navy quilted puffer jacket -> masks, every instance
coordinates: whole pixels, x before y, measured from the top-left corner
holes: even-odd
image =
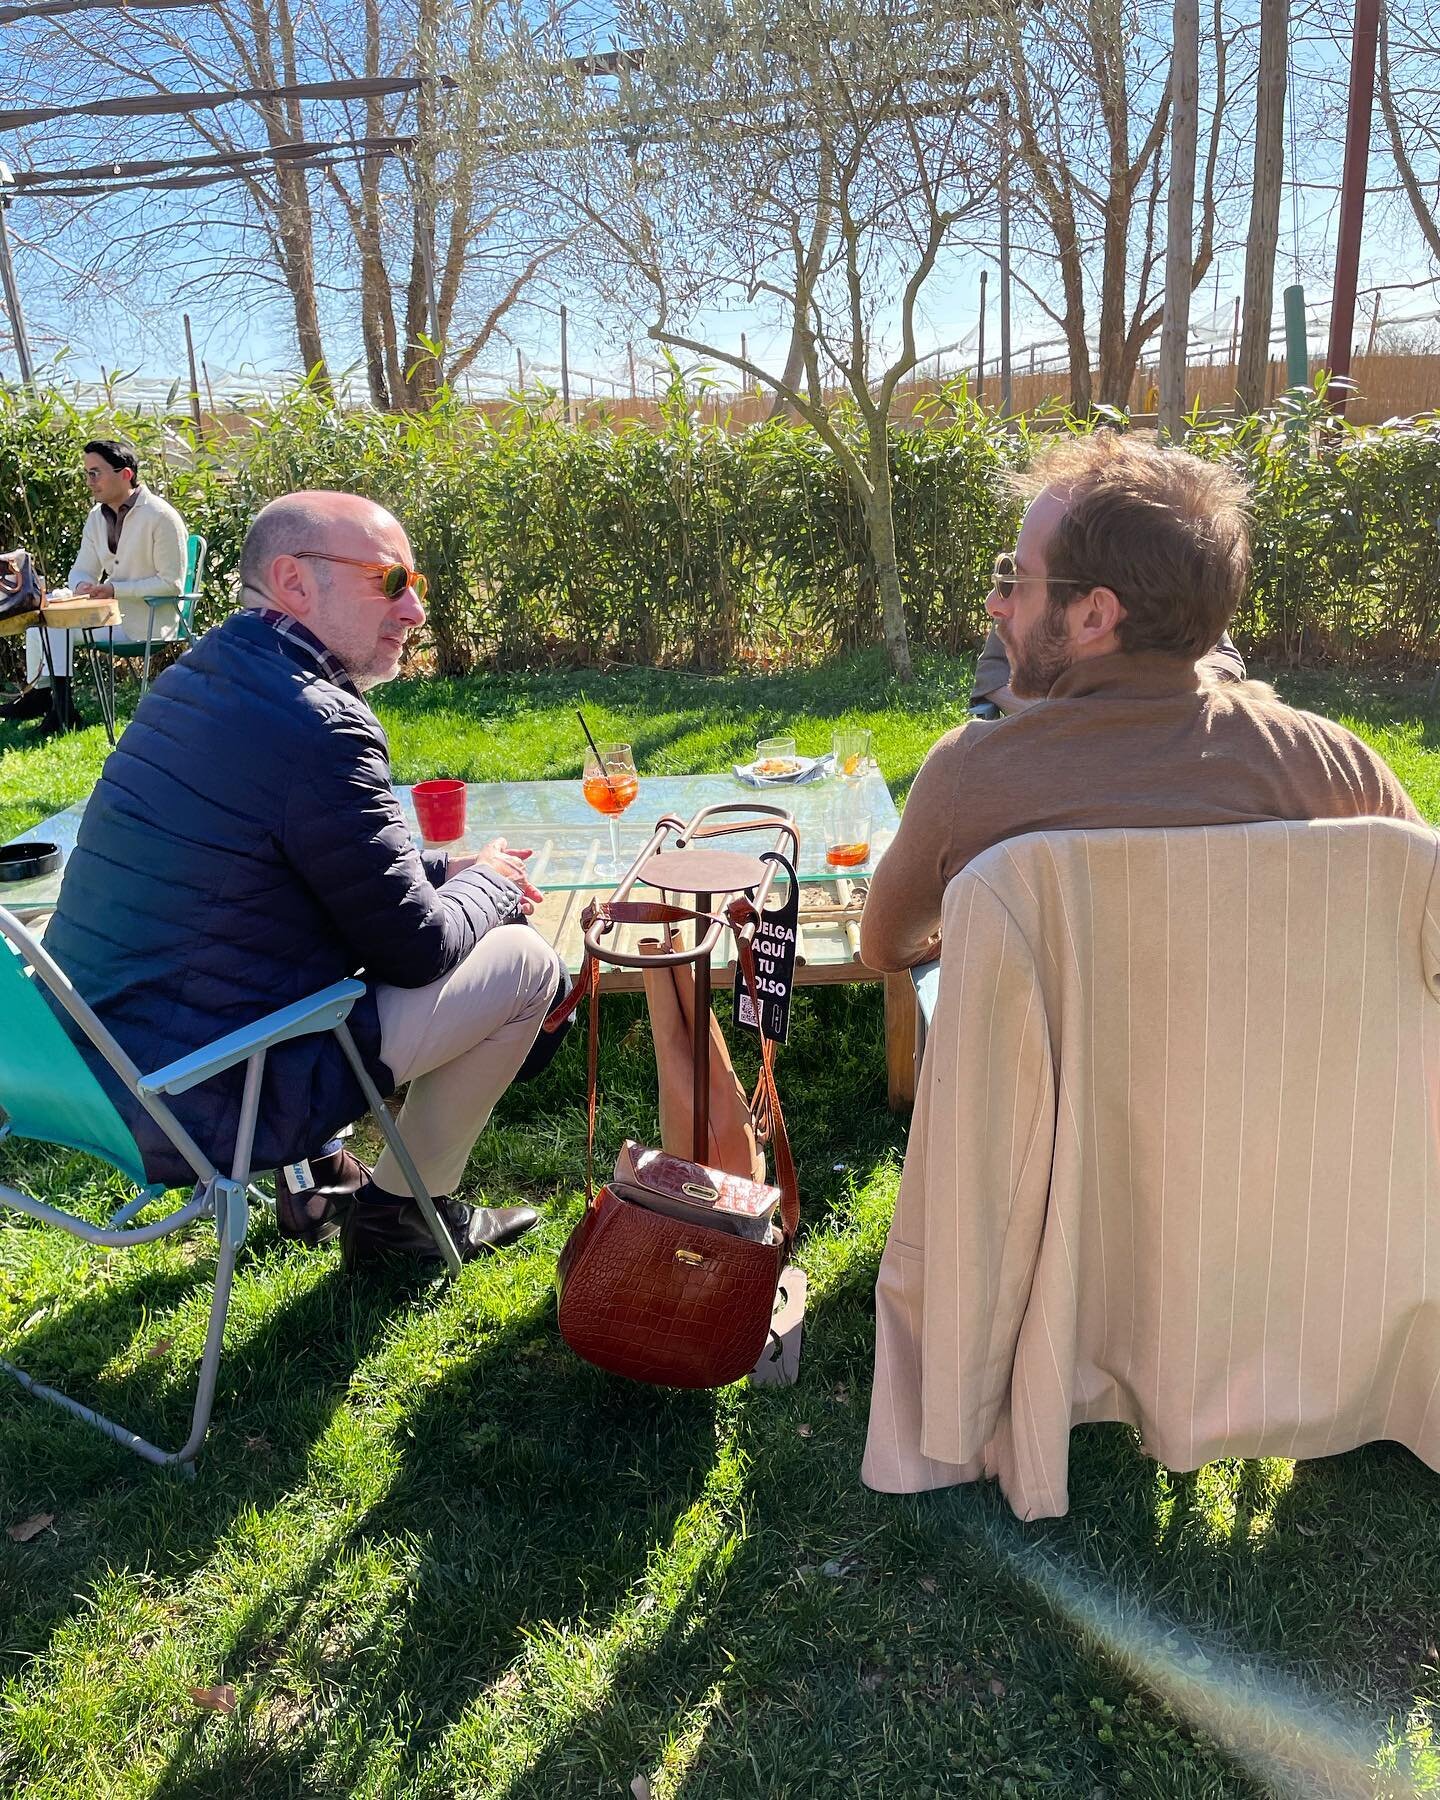
[[[141,1070],[152,1070],[352,973],[376,983],[419,988],[453,971],[488,929],[521,917],[518,888],[498,875],[476,868],[445,880],[446,858],[417,851],[392,792],[386,735],[366,704],[333,683],[259,617],[240,612],[213,630],[154,683],[106,764],[87,807],[45,945]],[[366,1111],[360,1088],[332,1034],[285,1042],[268,1055],[252,1166],[261,1171],[312,1153],[339,1127]],[[171,1100],[176,1115],[222,1171],[230,1168],[243,1082],[243,1066]],[[191,1177],[162,1134],[91,1052],[88,1059],[133,1131],[152,1178],[180,1184]],[[381,1056],[373,985],[349,1015],[355,1042],[383,1092],[392,1084]]]

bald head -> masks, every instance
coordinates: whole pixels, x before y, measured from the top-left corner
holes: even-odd
[[[413,568],[411,545],[399,521],[383,507],[355,495],[325,490],[305,490],[270,501],[255,517],[242,545],[240,565],[243,604],[284,612],[298,619],[343,662],[361,689],[394,677],[408,634],[424,622],[424,610],[410,586],[391,599],[385,595],[383,573],[391,565]]]
[[[267,598],[272,566],[277,557],[303,551],[333,551],[378,559],[377,549],[348,550],[347,543],[374,544],[387,530],[400,531],[398,523],[387,510],[359,496],[332,490],[303,490],[270,501],[256,514],[242,544],[239,569],[243,603],[251,606],[275,603]]]

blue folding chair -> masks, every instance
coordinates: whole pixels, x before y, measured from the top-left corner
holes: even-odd
[[[189,1475],[208,1428],[237,1253],[247,1232],[249,1198],[267,1198],[251,1185],[251,1161],[266,1055],[271,1046],[312,1033],[334,1031],[452,1274],[461,1268],[460,1256],[352,1039],[346,1018],[365,985],[347,979],[278,1011],[148,1075],[141,1073],[32,933],[0,907],[0,1134],[45,1142],[92,1155],[110,1164],[141,1190],[100,1227],[0,1182],[0,1204],[107,1249],[153,1242],[200,1220],[213,1220],[219,1246],[210,1314],[189,1435],[180,1449],[169,1453],[0,1358],[0,1368],[32,1394],[65,1409],[154,1464],[178,1465]],[[36,985],[42,982],[195,1173],[196,1184],[190,1201],[155,1221],[133,1224],[166,1190],[149,1183],[135,1139]],[[243,1062],[246,1070],[233,1162],[228,1176],[219,1172],[182,1126],[165,1100]]]

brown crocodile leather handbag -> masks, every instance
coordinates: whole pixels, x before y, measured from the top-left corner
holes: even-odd
[[[587,1068],[588,1127],[585,1212],[561,1252],[556,1273],[560,1331],[567,1345],[584,1360],[615,1374],[648,1383],[679,1388],[716,1388],[750,1374],[766,1347],[778,1284],[800,1221],[794,1165],[774,1080],[772,1042],[761,1037],[761,1074],[752,1103],[760,1128],[770,1134],[780,1195],[779,1228],[767,1242],[652,1209],[627,1197],[616,1180],[594,1191],[593,1148],[597,1108],[598,988],[592,957],[568,1002],[588,991],[590,998]],[[714,917],[659,903],[617,902],[599,910],[615,922],[662,923]],[[752,941],[758,917],[751,902],[732,900],[726,916],[734,932],[744,979],[756,993]],[[687,1164],[697,1189],[713,1191],[715,1172]],[[756,1184],[736,1179],[749,1202],[765,1192]],[[633,1153],[621,1155],[633,1167]]]

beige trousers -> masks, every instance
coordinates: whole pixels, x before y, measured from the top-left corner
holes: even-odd
[[[459,966],[443,979],[417,990],[381,985],[377,991],[382,1056],[397,1084],[410,1083],[397,1125],[430,1194],[449,1195],[458,1187],[472,1149],[495,1104],[517,1072],[536,1037],[558,983],[558,960],[539,933],[527,925],[507,925],[488,932]],[[388,1148],[373,1171],[376,1184],[389,1193],[408,1194],[409,1186]]]

